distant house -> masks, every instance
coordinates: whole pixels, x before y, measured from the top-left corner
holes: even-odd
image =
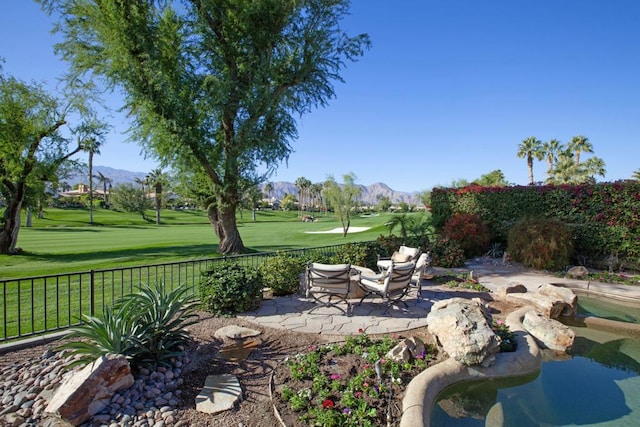
[[[76,198],[90,194],[89,193],[89,187],[83,184],[79,184],[77,189],[73,190],[59,192],[57,193],[59,197],[70,198]],[[104,190],[94,189],[93,192],[94,197],[101,198],[99,199],[104,199]]]

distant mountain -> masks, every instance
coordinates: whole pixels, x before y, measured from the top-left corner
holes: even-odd
[[[362,190],[361,199],[364,203],[370,204],[374,204],[378,203],[378,195],[388,197],[392,203],[397,203],[404,202],[410,204],[414,204],[419,202],[419,193],[412,193],[395,191],[383,183],[375,183],[368,186],[360,185]],[[298,197],[298,191],[296,185],[290,182],[271,182],[273,189],[271,196],[281,200],[286,194],[292,194]],[[264,190],[264,184],[260,187]]]
[[[135,172],[103,166],[93,166],[93,175],[97,175],[99,172],[112,180],[112,185],[114,186],[118,184],[130,183],[134,184],[136,179],[144,179],[147,173],[141,172]],[[83,171],[68,178],[67,182],[73,186],[77,184],[88,184],[88,167]]]
[[[383,183],[378,182],[368,186],[360,185],[362,190],[361,199],[365,204],[374,204],[378,203],[378,195],[388,197],[392,203],[397,203],[404,202],[410,204],[419,203],[419,197],[418,193],[412,193],[395,191]],[[144,179],[147,173],[141,172],[132,172],[127,170],[117,169],[105,166],[94,166],[94,176],[99,172],[111,179],[113,186],[125,183],[135,183],[135,179]],[[298,190],[294,183],[280,181],[282,182],[272,182],[273,192],[271,196],[281,200],[286,194],[292,194],[298,197]],[[68,183],[73,186],[80,183],[88,184],[88,172],[85,168],[84,172],[74,175],[67,179]],[[260,187],[264,189],[264,184]]]

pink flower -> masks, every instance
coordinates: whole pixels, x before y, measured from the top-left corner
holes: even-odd
[[[364,329],[363,328],[359,328],[358,331],[360,333],[364,333]]]
[[[498,319],[496,323],[498,324],[496,325],[500,325],[499,326],[503,324],[503,320],[502,319]]]
[[[340,374],[333,374],[330,376],[331,380],[339,380],[341,378]]]
[[[355,397],[358,398],[362,397],[363,393],[360,391],[356,391],[354,394]]]
[[[365,388],[369,387],[369,383],[365,382],[363,384],[364,389]]]

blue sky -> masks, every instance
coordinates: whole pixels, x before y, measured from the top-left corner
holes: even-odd
[[[588,136],[596,155],[605,161],[607,173],[601,182],[629,178],[640,166],[640,0],[408,0],[396,2],[385,0],[352,0],[351,15],[342,24],[350,34],[366,32],[372,39],[372,47],[358,63],[348,64],[343,73],[346,83],[336,83],[336,96],[327,107],[303,116],[299,122],[299,138],[291,143],[295,151],[270,180],[291,181],[303,176],[316,183],[332,175],[339,181],[344,173],[353,172],[361,185],[383,182],[398,191],[421,191],[462,179],[472,180],[499,168],[510,182],[525,185],[528,181],[526,161],[515,156],[520,142],[531,135],[545,141],[555,137],[565,144],[578,134]],[[30,0],[11,1],[4,4],[0,16],[0,57],[5,57],[4,70],[23,80],[47,81],[53,86],[66,67],[52,53],[51,20]],[[116,116],[111,120],[114,130],[94,162],[111,167],[146,173],[157,165],[153,160],[143,158],[136,143],[125,143],[126,120]],[[546,164],[534,163],[535,180],[545,179]]]

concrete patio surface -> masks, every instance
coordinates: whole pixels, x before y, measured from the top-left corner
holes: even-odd
[[[399,332],[426,326],[426,316],[434,302],[454,297],[472,296],[472,292],[444,287],[428,280],[424,280],[419,299],[415,289],[404,299],[408,307],[393,306],[385,313],[380,299],[367,298],[362,305],[354,307],[350,317],[334,307],[320,307],[309,313],[316,305],[311,298],[293,295],[264,300],[256,311],[241,314],[237,316],[260,325],[286,330],[331,335],[346,335],[357,334],[361,330],[370,334]],[[468,261],[464,268],[452,269],[432,268],[431,273],[441,274],[446,272],[472,274],[484,286],[494,292],[514,282],[524,285],[529,290],[535,290],[542,284],[549,283],[622,300],[640,303],[640,286],[629,286],[562,278],[540,272],[502,264],[499,260],[489,263],[482,259]],[[353,304],[360,300],[352,300]]]

